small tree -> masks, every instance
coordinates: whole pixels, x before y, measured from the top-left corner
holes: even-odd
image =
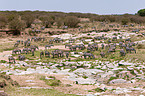
[[[9,29],[15,30],[13,31],[14,33],[14,35],[20,34],[20,31],[24,29],[26,25],[24,22],[25,21],[20,20],[16,18],[17,19],[13,19],[9,24]]]
[[[141,16],[145,16],[145,9],[142,9],[138,11],[138,15]]]
[[[125,17],[127,18],[122,18],[121,22],[123,26],[124,25],[127,25],[130,20],[128,19],[130,18]]]
[[[64,22],[62,18],[57,18],[56,23],[58,28],[64,25]]]
[[[28,14],[24,15],[20,18],[25,21],[26,25],[27,28],[31,27],[31,25],[35,19],[32,15]]]
[[[55,21],[55,16],[48,16],[50,17],[45,16],[47,17],[42,17],[38,18],[43,22],[43,24],[46,28],[51,27],[51,24],[52,26]]]
[[[65,25],[69,27],[74,28],[78,26],[78,24],[80,21],[77,17],[73,16],[67,16],[64,20],[64,25]]]

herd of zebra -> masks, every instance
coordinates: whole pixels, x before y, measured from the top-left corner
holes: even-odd
[[[57,57],[57,58],[66,56],[68,59],[70,52],[78,50],[83,50],[87,49],[87,51],[83,53],[81,57],[84,57],[85,59],[88,58],[86,57],[95,59],[95,55],[93,53],[99,49],[99,44],[95,43],[86,45],[82,44],[77,45],[73,45],[71,44],[75,42],[75,39],[70,38],[69,40],[69,44],[65,44],[65,48],[69,48],[69,51],[65,51],[65,53],[63,50],[57,49],[50,52],[46,49],[52,48],[50,47],[54,46],[53,43],[59,43],[64,41],[63,39],[56,37],[56,38],[49,40],[49,44],[47,45],[45,45],[45,52],[43,51],[40,52],[40,58],[44,57],[43,56],[51,58],[51,54],[53,58]],[[32,40],[33,41],[36,42],[41,41],[45,41],[45,37],[41,38],[42,37],[32,37],[31,39],[27,39],[27,40],[23,42],[22,40],[17,40],[17,41],[14,45],[14,47],[18,47],[19,44],[24,44],[25,49],[24,47],[22,50],[18,48],[14,49],[12,52],[12,54],[27,54],[31,53],[33,57],[34,56],[35,50],[39,50],[39,47],[35,45],[31,45]],[[116,43],[112,43],[113,41],[117,41],[117,37],[113,37],[112,40],[111,40],[106,37],[104,37],[103,35],[101,36],[94,37],[94,40],[107,40],[107,44],[103,43],[100,44],[101,46],[100,56],[103,58],[107,56],[107,54],[111,53],[116,51],[116,48],[117,44]],[[136,44],[129,39],[124,39],[126,40],[122,40],[122,42],[119,42],[120,52],[120,56],[124,56],[129,52],[131,53],[133,50],[136,54],[136,50],[132,47],[136,45]],[[18,59],[21,60],[26,60],[25,55],[18,55]],[[11,56],[8,58],[10,63],[12,61],[15,62],[15,59]],[[81,39],[81,41],[86,41],[83,39]],[[120,36],[119,39],[122,39]],[[103,50],[107,50],[106,52]]]

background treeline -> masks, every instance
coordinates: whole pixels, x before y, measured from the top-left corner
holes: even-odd
[[[132,15],[132,14],[114,15],[100,15],[88,13],[73,13],[55,12],[37,11],[0,11],[0,28],[4,28],[6,27],[11,29],[20,30],[24,29],[25,28],[30,28],[32,23],[34,23],[35,20],[39,20],[41,21],[43,26],[47,28],[52,26],[52,25],[56,24],[58,28],[63,26],[67,26],[72,28],[79,27],[78,24],[79,22],[80,24],[80,19],[78,18],[89,18],[90,20],[90,22],[97,22],[95,21],[104,22],[111,22],[122,23],[124,25],[128,23],[139,23],[137,24],[145,23],[144,10],[142,11],[138,11],[138,14]],[[123,23],[124,22],[126,23]]]

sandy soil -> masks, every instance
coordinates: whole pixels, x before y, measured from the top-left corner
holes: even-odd
[[[8,61],[8,55],[11,55],[12,53],[12,51],[2,51],[4,52],[0,52],[0,60],[3,60]]]
[[[61,92],[68,94],[68,93],[73,94],[87,94],[89,93],[88,90],[91,90],[96,88],[96,86],[92,85],[78,85],[73,83],[75,82],[66,79],[66,76],[62,75],[48,75],[42,74],[48,77],[51,76],[55,76],[57,80],[60,80],[62,82],[60,86],[56,87],[54,87],[46,85],[44,81],[40,80],[40,74],[31,74],[29,75],[23,75],[21,76],[11,75],[11,78],[16,81],[21,85],[19,86],[26,87],[26,86],[29,87],[35,86],[40,87],[45,87],[43,88],[48,87],[53,88]],[[33,80],[30,82],[25,82],[28,80]],[[71,86],[67,86],[67,84],[73,85]]]

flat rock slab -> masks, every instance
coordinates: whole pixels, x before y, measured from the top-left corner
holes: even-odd
[[[24,82],[34,82],[34,80],[27,80]]]
[[[34,90],[34,88],[37,89],[53,89],[50,87],[42,87],[35,86],[31,87],[20,87],[18,88],[29,89],[33,88]]]
[[[115,79],[109,82],[111,84],[124,83],[129,83],[129,82],[123,79]]]

